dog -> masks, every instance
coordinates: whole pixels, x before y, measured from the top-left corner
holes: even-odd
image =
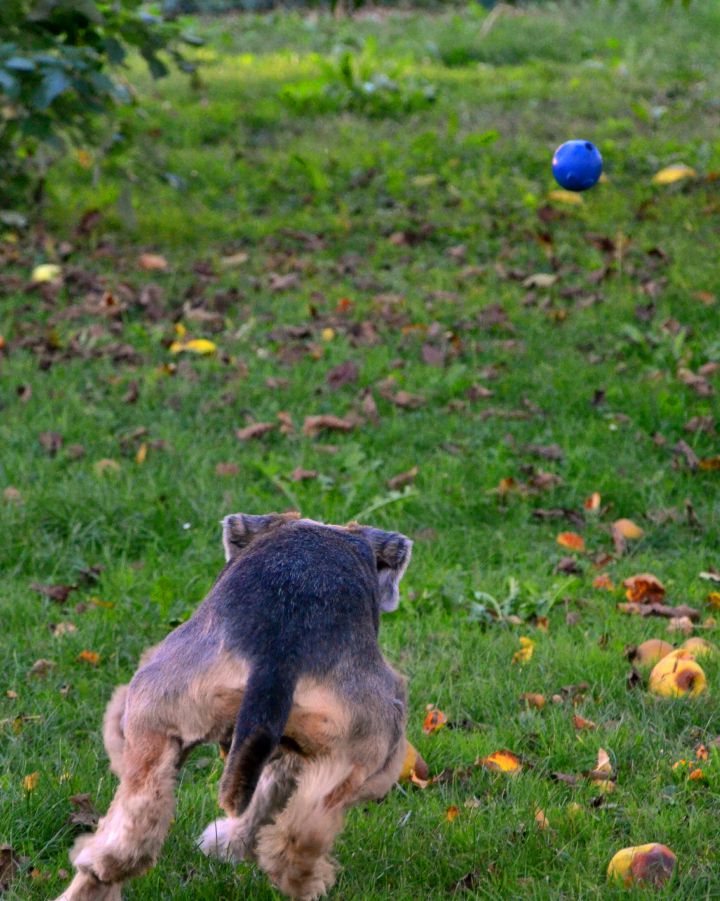
[[[233,861],[254,860],[283,894],[303,901],[323,896],[335,883],[336,865],[329,855],[349,806],[386,795],[397,780],[406,754],[406,682],[385,660],[378,646],[379,613],[397,609],[400,583],[411,558],[412,542],[402,535],[352,523],[347,526],[325,525],[292,513],[262,515],[234,514],[222,520],[226,567],[192,617],[145,654],[131,682],[116,688],[104,716],[103,735],[112,770],[121,780],[114,799],[94,834],[80,837],[71,855],[77,873],[58,901],[121,901],[121,883],[153,867],[174,815],[174,791],[178,770],[190,750],[202,742],[218,742],[227,752],[218,794],[225,815],[208,826],[198,842],[204,853]]]

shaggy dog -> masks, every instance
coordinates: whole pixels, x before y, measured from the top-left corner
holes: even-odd
[[[207,597],[191,618],[145,654],[131,682],[116,689],[105,714],[103,735],[111,766],[121,780],[113,801],[94,834],[80,837],[71,855],[77,872],[61,901],[120,901],[122,882],[147,870],[156,860],[174,814],[174,788],[179,767],[191,748],[203,742],[219,742],[227,751],[219,802],[227,815],[208,826],[199,841],[205,853],[232,860],[255,860],[282,892],[297,900],[321,897],[335,882],[335,866],[329,855],[348,806],[386,795],[398,777],[405,755],[406,692],[404,679],[386,662],[377,645],[380,611],[394,611],[399,601],[398,584],[410,560],[412,542],[404,536],[354,524],[345,527],[325,525],[292,514],[236,515],[223,520],[223,540],[227,563]]]

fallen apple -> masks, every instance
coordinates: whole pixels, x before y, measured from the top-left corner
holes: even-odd
[[[682,648],[691,652],[696,657],[707,656],[718,657],[718,648],[706,639],[699,637],[688,638],[682,645]]]
[[[425,780],[429,775],[429,769],[427,764],[415,748],[407,741],[406,754],[402,769],[398,777],[398,781],[406,781],[411,779],[413,771],[418,778]]]
[[[611,860],[607,871],[609,880],[621,881],[627,887],[637,884],[651,885],[658,888],[671,877],[677,862],[675,854],[665,845],[658,843],[650,843],[644,845],[626,848],[617,852]]]
[[[653,665],[673,651],[673,647],[670,643],[660,639],[650,639],[643,642],[627,654],[631,662],[641,665]]]
[[[704,672],[688,649],[681,648],[668,654],[657,663],[651,672],[649,680],[649,689],[652,693],[662,697],[680,697],[688,695],[695,697],[707,689],[707,680]]]

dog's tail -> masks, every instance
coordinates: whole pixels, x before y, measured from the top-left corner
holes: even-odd
[[[279,668],[275,665],[260,663],[251,671],[236,722],[231,745],[226,761],[220,785],[220,805],[231,815],[239,816],[249,805],[265,764],[280,742],[290,714],[297,677],[289,667]]]

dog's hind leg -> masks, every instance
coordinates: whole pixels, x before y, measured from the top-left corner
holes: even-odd
[[[286,805],[295,787],[304,762],[300,755],[287,751],[279,755],[266,764],[248,807],[240,817],[221,818],[209,824],[198,841],[200,848],[206,855],[234,861],[253,859],[257,836],[260,829],[272,821]]]
[[[119,901],[122,882],[147,870],[154,864],[170,825],[174,811],[174,788],[182,748],[178,739],[164,733],[127,729],[120,767],[121,782],[106,816],[101,819],[94,835],[82,838],[71,858],[78,871],[71,884],[61,896],[62,901]]]
[[[299,778],[297,788],[285,808],[272,823],[261,829],[258,835],[256,857],[259,864],[280,891],[292,898],[309,901],[325,894],[335,882],[336,866],[329,856],[336,836],[342,827],[346,808],[367,776],[364,769],[338,757],[326,756],[307,763]]]

